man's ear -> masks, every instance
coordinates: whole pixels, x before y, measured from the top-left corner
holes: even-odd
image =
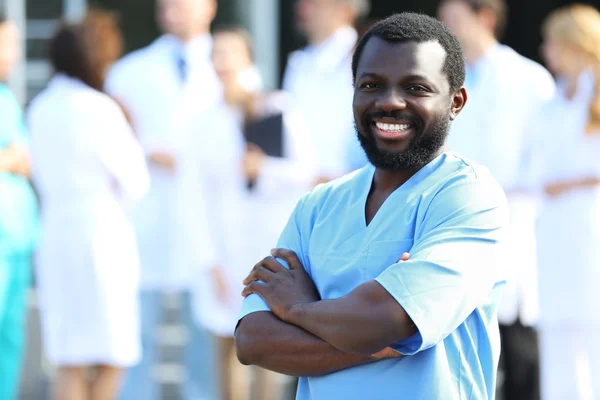
[[[468,96],[467,91],[465,87],[461,87],[460,89],[455,92],[452,99],[450,120],[454,120],[463,109],[467,101]]]

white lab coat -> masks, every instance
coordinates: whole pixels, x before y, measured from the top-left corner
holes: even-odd
[[[214,291],[214,283],[211,279],[198,280],[198,284],[203,286],[203,290],[196,290],[197,297],[196,306],[198,320],[216,335],[226,337],[232,337],[238,319],[243,299],[240,294],[243,288],[242,282],[255,264],[270,254],[270,250],[276,246],[279,237],[298,200],[311,189],[312,184],[316,178],[316,171],[313,149],[301,114],[290,106],[290,99],[283,93],[273,93],[266,96],[260,103],[259,110],[264,117],[276,113],[283,113],[283,158],[267,157],[254,187],[250,191],[246,186],[246,180],[242,173],[241,164],[237,164],[238,170],[230,173],[236,174],[241,190],[238,194],[240,201],[236,207],[241,211],[236,214],[237,221],[230,219],[229,224],[239,229],[234,238],[230,232],[224,237],[228,239],[225,245],[229,252],[222,253],[226,262],[222,266],[226,274],[229,287],[228,300],[226,304],[221,304]],[[224,127],[236,132],[243,141],[239,118],[235,111],[223,105],[235,126],[219,123],[220,134],[226,134]]]
[[[181,198],[188,191],[187,184],[180,167],[187,162],[182,159],[189,145],[190,118],[202,113],[221,98],[221,89],[210,59],[212,44],[210,36],[201,36],[184,45],[173,37],[166,35],[156,40],[153,44],[126,57],[114,66],[107,80],[107,91],[121,102],[131,116],[134,129],[147,154],[154,150],[167,150],[175,155],[177,167],[174,172],[150,165],[152,188],[133,215],[139,244],[142,263],[142,288],[148,290],[182,290],[189,289],[195,274],[202,266],[196,263],[197,249],[184,248],[184,242],[179,241],[186,235],[180,230],[187,223],[180,218],[189,212],[181,209]],[[187,63],[188,79],[184,85],[181,81],[178,74],[177,52],[184,52]]]
[[[534,195],[523,190],[522,177],[530,159],[531,143],[530,123],[542,105],[552,97],[555,89],[553,78],[542,66],[521,56],[509,47],[502,45],[495,45],[474,65],[468,67],[466,84],[468,99],[466,106],[452,124],[447,143],[449,149],[488,167],[507,193],[511,215],[510,230],[505,239],[506,257],[503,266],[507,276],[507,283],[499,309],[498,316],[500,322],[509,325],[519,318],[524,325],[534,325],[537,321],[539,310],[537,298],[537,278],[535,240],[535,224],[537,201]]]
[[[545,399],[600,399],[600,347],[598,343],[600,330],[600,187],[575,189],[553,198],[544,196],[537,229],[539,269],[542,384]],[[559,84],[559,93],[543,110],[538,120],[537,153],[533,183],[541,190],[549,184],[595,177],[600,179],[600,132],[586,133],[590,104],[594,91],[594,75],[587,72],[580,76],[577,93],[571,100],[567,99],[563,85]]]
[[[304,115],[308,134],[313,145],[319,173],[321,175],[335,178],[349,172],[350,166],[348,158],[349,150],[353,147],[359,147],[355,132],[352,104],[353,88],[351,61],[354,47],[358,38],[357,32],[351,26],[339,29],[326,41],[316,46],[310,46],[292,53],[289,58],[283,81],[283,89],[290,93],[295,104]]]
[[[143,154],[119,106],[106,95],[92,89],[78,80],[58,74],[40,95],[34,99],[28,113],[34,181],[40,193],[42,204],[42,234],[36,265],[44,343],[50,360],[59,365],[77,365],[106,364],[127,367],[135,364],[140,357],[138,306],[139,263],[135,233],[123,206],[142,199],[149,186],[149,178]]]

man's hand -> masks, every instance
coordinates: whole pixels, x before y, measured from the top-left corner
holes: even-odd
[[[544,189],[545,193],[550,197],[553,198],[557,197],[570,189],[570,185],[565,184],[561,183],[554,183],[556,184],[551,184],[546,186]]]
[[[292,308],[298,304],[315,302],[320,300],[320,296],[312,280],[302,265],[295,252],[283,249],[276,249],[272,251],[272,257],[268,257],[257,263],[243,283],[245,287],[241,295],[245,297],[255,292],[266,301],[275,316],[284,321]],[[290,268],[289,270],[273,257],[281,258],[286,261]]]
[[[399,358],[404,357],[404,355],[395,350],[390,347],[387,347],[372,356],[376,361],[381,360],[393,358]]]
[[[266,156],[262,149],[256,145],[252,144],[249,144],[243,162],[243,170],[245,174],[247,179],[252,182],[256,181],[256,180],[260,174]]]
[[[171,153],[164,151],[154,151],[150,153],[149,158],[150,163],[166,169],[170,171],[174,171],[176,166],[176,162],[175,158]]]

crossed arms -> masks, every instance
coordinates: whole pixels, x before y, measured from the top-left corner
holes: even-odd
[[[366,282],[344,297],[333,300],[321,300],[311,279],[294,252],[277,248],[272,255],[284,260],[290,266],[289,270],[271,256],[256,265],[244,282],[247,286],[242,295],[258,294],[266,301],[273,312],[256,312],[248,315],[241,320],[235,335],[238,358],[245,365],[251,364],[284,374],[296,376],[319,376],[355,366],[388,358],[400,357],[401,354],[387,347],[392,343],[408,338],[416,332],[416,328],[400,304],[380,285],[374,281]],[[407,253],[402,260],[408,259]]]
[[[435,346],[460,326],[476,308],[490,301],[490,293],[498,281],[497,264],[501,250],[498,245],[509,216],[505,195],[492,179],[456,179],[437,194],[427,208],[427,216],[420,227],[408,261],[403,257],[401,266],[397,264],[390,266],[375,280],[364,282],[342,298],[322,301],[310,276],[300,259],[307,254],[275,249],[272,255],[256,265],[244,282],[246,286],[243,293],[248,310],[255,310],[241,319],[235,335],[237,355],[242,363],[256,365],[281,373],[298,376],[318,376],[386,358],[411,355]],[[301,251],[308,249],[302,238],[310,237],[310,225],[302,223],[314,217],[309,212],[304,214],[302,200],[283,233],[280,247]],[[257,295],[265,301],[270,311],[260,301]]]

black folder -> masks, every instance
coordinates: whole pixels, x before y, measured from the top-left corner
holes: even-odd
[[[245,134],[246,142],[255,144],[263,150],[266,155],[274,157],[283,157],[283,115],[279,113],[258,120],[247,123],[245,129]]]

